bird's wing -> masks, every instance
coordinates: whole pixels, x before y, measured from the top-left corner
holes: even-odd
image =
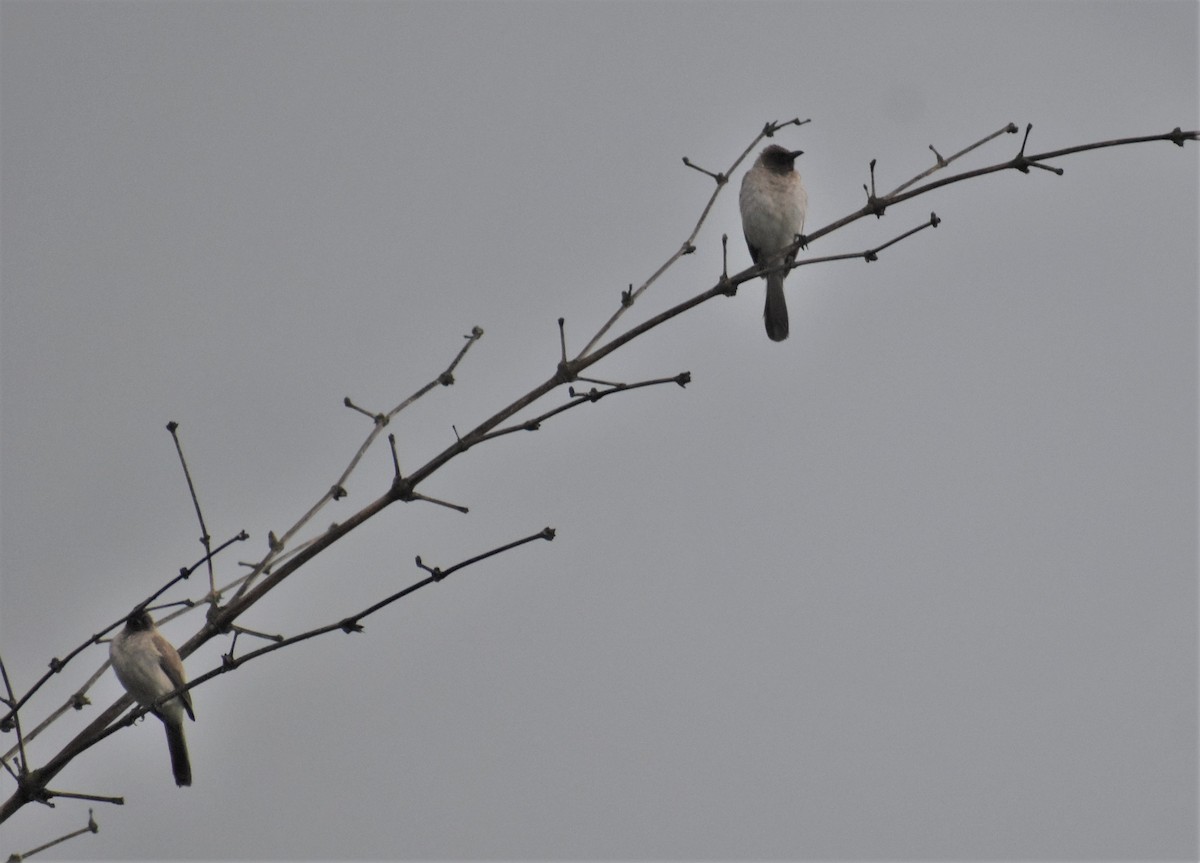
[[[749,239],[744,232],[744,235],[749,252],[753,263],[758,264],[759,260],[760,250],[755,245],[751,243]]]
[[[155,644],[159,652],[159,666],[170,682],[172,689],[185,685],[187,681],[183,669],[182,662],[175,648],[160,635],[155,635]],[[183,692],[179,697],[189,717],[195,721],[190,692]]]

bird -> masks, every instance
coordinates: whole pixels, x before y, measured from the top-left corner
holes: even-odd
[[[150,708],[165,726],[173,774],[177,787],[190,786],[192,779],[190,762],[184,734],[183,717],[185,712],[190,719],[195,720],[190,692],[186,691],[159,705],[154,704],[157,699],[186,683],[186,677],[181,659],[177,651],[157,629],[149,612],[143,608],[137,608],[127,616],[124,628],[110,642],[110,657],[115,674],[127,692],[140,704]]]
[[[783,267],[792,263],[795,253],[784,255],[784,250],[802,236],[807,207],[807,194],[799,174],[794,170],[794,161],[803,151],[791,151],[774,144],[763,149],[750,170],[744,175],[740,190],[739,201],[744,235],[753,262],[760,267]],[[764,276],[767,284],[764,318],[767,335],[773,341],[783,341],[790,331],[783,286],[787,270],[779,269]]]

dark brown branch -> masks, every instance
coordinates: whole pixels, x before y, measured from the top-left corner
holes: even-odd
[[[215,590],[215,576],[212,564],[212,558],[211,537],[208,532],[194,484],[182,447],[178,434],[178,423],[174,421],[169,421],[166,427],[173,439],[180,463],[184,472],[190,495],[201,529],[201,535],[200,540],[204,547],[209,579],[209,592],[211,597]]]
[[[64,842],[86,833],[99,833],[99,826],[94,819],[92,809],[88,810],[88,822],[84,827],[66,834],[52,841],[24,852],[10,856],[9,861],[26,860],[39,853]],[[103,800],[103,802],[113,802],[123,806],[123,798],[111,798]],[[71,796],[73,795],[59,794],[54,796]]]
[[[488,432],[480,440],[489,440],[516,432],[539,430],[542,424],[550,418],[580,405],[595,402],[607,396],[620,392],[627,392],[644,387],[673,383],[683,387],[692,381],[690,372],[683,372],[672,377],[655,379],[629,384],[613,384],[603,390],[592,389],[584,393],[577,393],[574,388],[570,388],[571,401],[551,409],[537,416],[514,425]]]
[[[9,715],[11,719],[11,726],[7,718],[0,730],[15,730],[17,741],[16,749],[18,754],[18,773],[24,775],[28,770],[28,762],[24,747],[25,743],[20,722],[19,713],[16,709],[16,700],[6,668],[2,658],[0,658],[0,674],[2,678],[6,694],[5,703],[12,708]],[[10,770],[10,774],[17,778],[17,774],[12,774],[6,759],[3,765]]]
[[[276,562],[291,539],[310,522],[326,504],[346,496],[346,490],[350,476],[384,427],[397,415],[437,386],[451,386],[454,382],[454,371],[473,345],[481,339],[484,333],[482,327],[474,326],[469,334],[464,336],[465,342],[445,370],[385,414],[373,414],[353,404],[347,396],[343,404],[372,418],[373,427],[340,476],[333,485],[278,541],[270,544],[267,555],[255,565],[245,578],[234,597],[238,599],[247,593],[260,575]]]
[[[954,154],[948,158],[943,158],[931,144],[929,148],[934,154],[938,162],[932,167],[910,179],[890,192],[889,196],[894,196],[921,179],[943,169],[963,156],[1003,134],[1016,134],[1019,130],[1015,123],[1010,122],[1004,127],[988,135]]]
[[[294,532],[315,512],[316,507],[278,542],[244,582],[237,595],[223,608],[213,609],[205,626],[179,649],[184,657],[217,635],[229,630],[237,618],[275,587],[317,555],[394,502],[416,499],[416,487],[441,467],[486,438],[499,425],[528,407],[560,385],[578,379],[579,374],[623,345],[668,320],[716,296],[734,294],[738,284],[762,275],[754,266],[730,278],[724,274],[714,286],[600,345],[600,341],[622,312],[681,255],[692,251],[694,234],[638,289],[623,296],[621,308],[574,360],[560,360],[553,375],[467,432],[407,477],[396,476],[387,492],[341,523],[332,525],[271,571],[267,571]],[[870,189],[868,205],[798,240],[797,248],[868,215],[882,215],[886,208],[950,184],[1009,169],[1027,171],[1031,167],[1051,169],[1044,161],[1087,150],[1161,140],[1183,146],[1184,141],[1200,139],[1200,132],[1183,132],[1178,128],[1169,133],[1088,144],[1027,156],[1022,152],[1006,162],[938,179],[914,189],[879,197]],[[29,801],[47,799],[46,783],[77,755],[117,729],[111,724],[131,702],[128,696],[119,699],[63,747],[43,767],[20,776],[17,791],[0,806],[0,823]],[[262,648],[237,660],[237,664],[322,632],[316,631]],[[855,256],[870,258],[889,245],[938,222],[932,215],[929,222],[884,244]],[[397,600],[433,580],[444,578],[426,579],[368,609],[367,613]],[[738,165],[763,136],[770,137],[782,124],[770,124],[733,165]],[[364,613],[327,627],[353,632]],[[347,476],[383,424],[375,424],[368,439],[347,470]],[[436,382],[446,386],[454,381],[449,369]],[[223,672],[217,669],[197,679],[189,688]],[[697,225],[696,232],[713,205],[711,199]],[[483,332],[477,329],[468,339],[475,340]],[[344,490],[344,476],[334,487]],[[408,404],[407,400],[395,409],[388,417]],[[719,183],[713,198],[727,183]],[[814,259],[796,264],[805,265],[818,262]],[[428,384],[417,396],[429,390]],[[261,573],[261,580],[250,586]]]

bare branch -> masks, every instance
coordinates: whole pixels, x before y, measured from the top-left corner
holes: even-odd
[[[673,383],[683,387],[692,380],[689,372],[683,372],[672,377],[644,381],[632,384],[611,384],[607,390],[592,389],[584,393],[578,393],[572,388],[568,388],[572,401],[549,410],[538,416],[524,421],[518,424],[489,432],[480,439],[487,440],[521,431],[536,431],[548,419],[580,405],[598,401],[602,398],[620,392],[627,392],[644,387]]]
[[[929,148],[934,154],[937,159],[937,164],[907,181],[887,194],[893,196],[922,179],[947,166],[977,148],[1003,134],[1015,134],[1018,130],[1016,124],[1011,122],[1002,128],[990,134],[952,155],[945,160],[931,144]]]
[[[468,351],[484,334],[482,327],[476,326],[465,337],[466,341],[445,370],[385,414],[373,414],[353,404],[348,396],[344,400],[345,405],[372,418],[373,428],[334,484],[278,541],[278,548],[273,543],[266,556],[254,566],[241,585],[234,599],[242,597],[271,563],[275,562],[283,550],[296,534],[306,526],[326,504],[345,496],[349,478],[382,429],[400,412],[437,386],[451,386],[454,381],[453,373]]]
[[[99,833],[99,828],[93,817],[93,811],[88,809],[88,822],[86,826],[42,845],[22,853],[14,854],[8,859],[12,861],[20,861],[25,860],[39,853],[64,842],[86,833]],[[102,801],[123,805],[124,798],[109,798]],[[53,796],[75,796],[66,794],[57,794]],[[101,799],[99,798],[83,798],[87,799]]]
[[[214,604],[219,594],[210,577],[209,612],[204,626],[179,649],[183,657],[218,635],[231,631],[238,617],[318,554],[393,503],[414,500],[436,501],[416,491],[420,484],[444,465],[482,441],[519,430],[535,428],[548,418],[580,404],[634,388],[672,382],[684,387],[690,378],[687,374],[635,384],[602,385],[585,393],[569,390],[570,401],[526,422],[500,427],[561,385],[581,380],[581,374],[618,348],[669,319],[716,296],[735,294],[738,285],[763,274],[754,266],[730,277],[724,269],[716,285],[602,343],[615,321],[677,258],[694,250],[693,241],[732,172],[759,142],[784,126],[808,122],[797,120],[767,125],[726,174],[704,172],[718,182],[689,239],[640,287],[622,293],[621,307],[573,360],[566,359],[565,330],[560,330],[560,358],[551,376],[462,435],[406,477],[401,475],[398,457],[394,457],[395,475],[387,491],[340,523],[336,523],[294,548],[289,543],[326,502],[346,496],[346,480],[389,419],[434,386],[453,384],[453,369],[483,332],[476,328],[449,368],[387,414],[372,414],[346,401],[347,405],[371,417],[372,429],[342,476],[282,538],[270,533],[270,552],[248,574],[232,582],[238,591],[223,608]],[[945,160],[934,150],[939,164],[885,196],[876,195],[873,168],[866,206],[798,240],[793,250],[868,215],[882,216],[887,208],[943,186],[1011,168],[1027,173],[1031,166],[1060,173],[1046,161],[1090,149],[1163,140],[1183,146],[1185,141],[1198,139],[1200,133],[1174,130],[1170,133],[1089,144],[1027,156],[1024,147],[1009,161],[911,186],[984,142],[980,142]],[[139,707],[120,718],[133,701],[124,695],[84,728],[38,770],[27,770],[23,754],[16,792],[0,805],[0,823],[30,801],[47,802],[54,793],[46,790],[47,783],[76,756],[146,712]],[[163,701],[266,653],[333,630],[360,632],[362,619],[430,582],[443,580],[449,572],[534,538],[552,539],[553,531],[544,532],[464,562],[449,570],[424,567],[431,575],[353,616],[306,633],[277,641],[236,659],[228,655],[220,668],[211,670],[181,689],[163,696]],[[805,266],[828,260],[859,258],[871,261],[892,244],[938,224],[938,217],[932,213],[927,221],[874,248],[858,253],[797,261],[791,266]],[[10,718],[25,703],[29,695],[14,704],[10,693]],[[103,632],[82,645],[80,650],[100,641]],[[57,673],[64,664],[55,659],[50,673]],[[213,552],[203,558],[210,567]]]
[[[0,657],[0,672],[6,692],[5,703],[12,709],[9,715],[11,719],[11,728],[15,730],[17,739],[16,748],[19,753],[18,772],[24,775],[28,770],[28,762],[24,747],[25,743],[20,722],[19,713],[16,709],[16,698],[2,657]],[[7,719],[2,730],[10,730]],[[7,758],[4,761],[4,766],[11,771]]]
[[[211,538],[207,529],[192,477],[182,450],[181,442],[177,432],[179,424],[174,421],[169,421],[166,427],[173,439],[180,462],[184,472],[192,502],[201,528],[201,535],[200,540],[204,547],[208,571],[210,594],[215,590],[215,578],[212,563]]]

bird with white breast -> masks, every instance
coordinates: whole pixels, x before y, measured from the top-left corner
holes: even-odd
[[[781,341],[787,338],[789,331],[788,313],[783,288],[788,266],[794,261],[795,253],[786,251],[802,235],[807,207],[807,195],[799,173],[794,170],[794,161],[803,151],[790,151],[778,145],[770,145],[764,149],[743,179],[739,199],[744,235],[753,261],[757,266],[774,268],[764,276],[767,282],[764,322],[768,337],[773,341]]]

